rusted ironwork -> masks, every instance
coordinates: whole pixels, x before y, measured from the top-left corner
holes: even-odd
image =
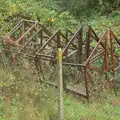
[[[91,34],[91,27],[89,27],[87,32],[86,35],[87,35],[86,38],[86,58],[88,58],[90,54],[90,42],[91,36],[90,38]]]
[[[33,29],[37,24],[37,21],[33,26],[26,31],[16,42],[17,43],[18,43],[23,39],[25,35]]]
[[[35,65],[38,72],[38,74],[44,74],[43,70],[49,66],[55,68],[57,61],[56,54],[57,56],[57,48],[62,48],[63,50],[63,66],[67,68],[69,65],[72,69],[76,69],[74,77],[75,76],[76,76],[72,81],[72,86],[67,85],[66,84],[64,89],[71,91],[78,94],[83,95],[88,99],[89,99],[90,95],[90,84],[93,84],[91,78],[91,73],[88,72],[94,71],[101,72],[101,68],[97,67],[98,66],[94,63],[99,60],[103,60],[103,66],[102,71],[109,72],[111,69],[113,72],[113,78],[114,80],[114,75],[116,71],[120,69],[120,65],[118,63],[116,64],[115,60],[119,61],[120,62],[119,60],[117,60],[120,56],[115,54],[114,52],[115,48],[115,44],[120,45],[120,41],[119,40],[113,32],[112,30],[108,30],[101,36],[103,37],[98,37],[98,36],[91,26],[88,26],[87,32],[85,32],[86,36],[85,40],[83,34],[84,33],[83,26],[82,26],[74,33],[68,29],[67,28],[66,33],[63,33],[60,29],[53,33],[37,21],[34,21],[22,19],[23,20],[18,21],[10,31],[3,37],[2,42],[11,35],[14,39],[14,43],[16,43],[16,46],[12,46],[12,43],[8,45],[9,44],[5,44],[5,46],[9,45],[10,49],[14,48],[15,50],[14,52],[18,57],[22,55],[27,57],[27,59],[31,59],[34,60],[34,65]],[[85,91],[81,93],[80,92],[84,90],[79,90],[82,89],[74,85],[79,83],[75,82],[80,80],[78,79],[84,79],[82,80],[81,80],[82,86],[83,86]],[[47,83],[56,87],[56,83],[49,81],[44,81]],[[7,25],[0,30],[2,34],[2,32],[8,25],[9,27],[9,22]],[[18,34],[17,37],[14,37],[15,32],[16,33],[19,32],[19,36]],[[92,45],[92,41],[93,42],[97,43],[94,45]],[[18,43],[21,46],[17,46]],[[42,64],[45,63],[45,66]],[[115,42],[112,41],[114,40]]]
[[[73,36],[65,47],[63,51],[63,57],[64,55],[64,54],[72,42],[75,40],[76,36],[78,36],[80,33],[81,31],[82,33],[83,27],[80,27],[77,31]]]

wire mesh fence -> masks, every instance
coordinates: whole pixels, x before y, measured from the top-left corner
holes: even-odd
[[[118,70],[115,75],[115,88],[117,92],[118,97],[116,95],[113,88],[103,88],[101,84],[105,77],[105,75],[99,77],[99,79],[94,76],[98,76],[98,74],[91,71],[92,76],[91,78],[94,83],[90,88],[92,93],[90,97],[89,102],[88,101],[85,97],[78,94],[75,94],[75,90],[71,91],[73,90],[68,89],[70,85],[73,85],[75,88],[77,83],[77,89],[81,90],[81,85],[84,86],[83,78],[84,78],[84,74],[80,76],[80,77],[77,81],[77,76],[80,74],[77,67],[69,67],[63,66],[63,79],[65,86],[64,85],[62,86],[67,88],[66,89],[64,88],[63,96],[61,96],[62,98],[58,95],[58,67],[55,66],[57,65],[50,67],[52,66],[45,61],[43,60],[38,61],[43,65],[38,69],[40,70],[41,68],[42,72],[37,70],[36,67],[34,59],[28,59],[21,56],[21,57],[15,67],[9,70],[10,75],[15,74],[16,79],[12,78],[13,79],[7,82],[9,83],[4,84],[4,90],[1,85],[1,93],[3,94],[4,98],[3,100],[1,97],[1,102],[5,102],[5,105],[3,105],[5,111],[1,116],[5,114],[8,119],[15,119],[16,115],[18,120],[20,119],[27,120],[28,118],[31,120],[38,120],[36,119],[45,120],[55,120],[59,119],[59,108],[58,104],[60,98],[61,99],[63,100],[63,109],[61,109],[63,113],[64,120],[119,120],[120,118],[120,98],[119,94],[120,90],[119,79],[119,73],[120,71]],[[5,78],[5,79],[4,83],[8,78],[3,77]],[[79,81],[79,79],[81,80],[82,79],[83,81]],[[104,87],[104,83],[103,81],[103,85]],[[98,88],[95,87],[98,86]],[[2,80],[1,83],[2,85]],[[10,81],[10,86],[9,84]],[[95,90],[98,89],[100,90]],[[11,94],[6,94],[9,93]],[[7,104],[9,103],[10,105]]]
[[[2,104],[1,105],[1,110],[2,114],[1,115],[1,120],[4,116],[7,119],[14,120],[14,119],[18,120],[22,119],[23,120],[37,120],[39,119],[44,120],[48,120],[52,119],[53,120],[58,119],[58,92],[56,86],[54,86],[48,83],[52,83],[52,80],[56,79],[56,77],[54,78],[53,76],[51,77],[52,72],[45,71],[50,69],[47,68],[45,67],[42,68],[43,73],[39,74],[38,75],[38,71],[36,68],[35,61],[36,60],[27,58],[24,56],[20,56],[16,64],[15,63],[13,67],[7,67],[5,70],[1,64],[0,75],[0,87],[1,97],[0,99]],[[49,81],[51,78],[51,82]],[[46,81],[48,80],[49,82]]]
[[[104,98],[100,98],[95,101],[90,102],[88,103],[84,100],[81,101],[81,99],[82,98],[73,96],[66,94],[68,95],[64,95],[67,97],[64,97],[64,119],[67,120],[96,120],[119,120],[120,118],[120,113],[119,115],[120,107],[119,101],[120,99],[113,94],[109,94],[109,95],[106,99]]]
[[[84,37],[83,32],[83,27],[81,27],[74,33],[70,32],[73,36],[68,36],[67,30],[64,36],[60,30],[56,31],[54,34],[45,28],[39,23],[34,21],[23,20],[11,31],[11,35],[17,40],[14,41],[15,46],[14,47],[10,37],[10,40],[4,40],[10,42],[5,48],[5,54],[2,49],[1,56],[1,61],[4,65],[1,65],[0,80],[1,94],[3,94],[1,100],[4,104],[2,107],[3,115],[9,120],[58,120],[56,119],[63,120],[120,120],[120,105],[119,107],[120,99],[119,93],[120,89],[119,82],[120,77],[119,64],[119,57],[116,57],[117,53],[119,55],[119,50],[115,51],[115,56],[113,53],[113,47],[117,48],[120,45],[118,39],[113,41],[116,37],[110,29],[106,31],[100,39],[90,25],[87,30],[85,41],[81,39]],[[57,60],[62,60],[62,53],[60,58],[57,59],[57,52],[56,48],[62,47],[63,51],[63,57],[64,63],[58,66]],[[13,62],[14,54],[15,52],[17,56],[17,60]],[[5,38],[9,37],[11,36],[6,35]],[[110,43],[108,43],[108,39],[110,39]],[[16,46],[18,41],[20,44]],[[16,29],[20,31],[18,33]],[[4,66],[5,70],[2,69]],[[20,30],[20,26],[22,26]],[[13,34],[15,31],[15,35]],[[108,48],[110,49],[108,52]],[[107,59],[110,58],[111,60]]]
[[[35,59],[30,58],[25,56],[20,56],[17,62],[13,67],[9,67],[8,71],[6,71],[5,75],[10,74],[12,80],[8,77],[4,77],[4,81],[1,80],[0,84],[1,86],[1,93],[5,99],[1,98],[1,102],[4,102],[3,109],[4,112],[1,116],[5,115],[7,119],[13,120],[16,119],[31,120],[58,120],[56,119],[63,120],[120,120],[120,91],[119,78],[120,78],[119,74],[119,70],[115,73],[114,77],[114,81],[115,91],[114,88],[112,83],[106,81],[106,75],[95,72],[91,70],[87,72],[89,72],[91,76],[89,87],[89,91],[90,97],[89,102],[84,95],[78,94],[82,91],[85,94],[85,82],[84,84],[85,75],[83,71],[83,68],[73,67],[68,66],[64,65],[62,66],[63,72],[63,96],[59,96],[58,91],[59,93],[59,84],[58,73],[59,73],[57,64],[50,65],[53,63],[40,59],[36,63]],[[63,107],[61,110],[59,107],[59,102],[61,98],[63,101]],[[60,119],[60,113],[58,112],[63,112],[63,119]],[[1,74],[0,78],[3,78],[2,74],[4,73],[1,68]],[[112,78],[114,76],[108,75]],[[117,93],[116,97],[115,90]],[[38,64],[40,64],[39,66],[38,68]]]
[[[106,76],[105,74],[101,74],[97,72],[89,71],[89,74],[90,72],[92,82],[90,81],[91,83],[89,87],[90,88],[89,91],[90,97],[89,101],[80,95],[72,93],[65,92],[64,97],[64,119],[67,120],[119,120],[120,118],[120,96],[119,96],[120,91],[119,78],[119,70],[118,70],[115,75],[114,78],[114,88],[113,86],[113,82],[108,81],[106,80]],[[81,79],[80,80],[84,78],[82,74],[79,79]],[[81,89],[80,85],[77,89]],[[109,75],[109,76],[112,80],[112,76]],[[77,85],[83,82],[80,81],[80,83],[77,83]],[[72,70],[75,70],[75,67],[74,69],[72,68]],[[72,80],[76,80],[74,79],[72,78]],[[84,84],[81,85],[84,86]],[[76,74],[75,76],[77,76]],[[64,70],[64,67],[63,68]],[[118,79],[115,79],[116,78]]]

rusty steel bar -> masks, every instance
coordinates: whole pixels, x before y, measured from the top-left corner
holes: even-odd
[[[21,27],[23,20],[21,20],[11,31],[7,33],[7,34],[3,39],[3,40],[9,36],[11,34]]]
[[[51,37],[53,34],[42,25],[43,24],[38,23],[42,28],[45,33],[49,36]],[[57,41],[57,39],[53,38],[56,43]]]
[[[65,41],[66,45],[65,43],[66,46],[69,41],[69,40],[66,39],[69,39],[67,37],[60,32],[60,34],[65,40],[67,40],[67,41]],[[71,42],[72,48],[73,46],[76,50],[77,48],[77,46],[72,43]],[[67,33],[66,32],[66,34],[67,34]]]
[[[35,21],[24,19],[22,20],[26,22],[35,23],[39,21]]]
[[[58,29],[47,41],[41,48],[40,46],[40,48],[36,53],[36,54],[40,54],[38,53],[41,52],[48,44],[58,33],[59,31]]]
[[[111,29],[109,33],[110,33],[110,44],[111,50],[110,48],[111,56],[111,60],[112,68],[109,69],[112,69],[113,73],[113,78],[112,82],[114,86],[113,86],[116,97],[117,95],[116,89],[115,86],[114,82],[115,83],[114,81],[115,73],[114,67],[115,65],[114,55],[114,51],[113,40],[113,35]]]
[[[31,27],[31,24],[27,23],[25,23],[27,26]],[[37,32],[37,28],[35,27],[32,29]],[[36,26],[39,28],[44,29],[42,27]],[[37,25],[39,25],[38,23]],[[48,35],[48,34],[47,33],[47,35]]]
[[[4,28],[5,29],[10,25],[11,21],[8,23],[3,27],[2,28],[1,30],[0,28],[0,34],[3,30],[4,32]]]
[[[68,31],[71,35],[75,35],[74,34],[72,31],[68,29]],[[79,40],[79,36],[75,37]],[[85,45],[83,41],[82,40],[82,44]]]
[[[97,72],[102,72],[100,68],[96,68],[91,66],[86,66],[86,68],[93,70]]]
[[[95,59],[90,60],[89,64],[93,63],[94,62],[100,58],[101,56],[100,55],[94,58]]]
[[[67,44],[65,44],[67,39],[68,39],[60,30],[60,33],[59,33],[61,37],[63,37],[65,40],[65,42],[63,41],[60,42],[64,43],[65,45]]]
[[[74,94],[83,96],[85,98],[87,98],[87,96],[85,96],[84,95],[77,92],[73,90],[68,87],[65,87],[64,90],[66,92],[74,93]],[[42,82],[53,87],[58,88],[58,85],[55,83],[43,80],[39,80]]]
[[[83,48],[82,49],[83,44],[82,46],[83,40],[82,42],[83,38],[83,27],[80,33],[79,33],[78,46],[78,63],[81,64],[82,64],[82,60]]]
[[[115,54],[114,55],[115,57],[119,57],[120,59],[120,56]]]
[[[0,41],[1,42],[3,42],[6,38],[12,34],[22,26],[22,25],[21,23],[18,27],[17,26],[15,30],[14,28],[14,32],[13,30],[8,36],[6,35],[3,39],[2,37],[2,41]]]
[[[43,29],[39,29],[28,41],[19,51],[20,52],[33,40],[33,38]]]
[[[67,29],[70,34],[73,35],[75,34],[71,31],[72,30]]]
[[[91,83],[94,84],[90,75],[88,71],[87,70],[87,75]]]
[[[57,48],[58,48],[62,47],[59,45],[61,45],[60,38],[60,29],[57,34]]]
[[[96,37],[92,34],[91,35],[91,39],[92,37],[95,41],[96,39]]]
[[[71,66],[84,67],[86,65],[82,64],[70,63],[63,63],[63,65]]]
[[[100,44],[103,39],[105,38],[106,34],[108,34],[108,29],[103,35],[98,42],[98,43],[91,53],[87,60],[86,59],[85,65],[87,65],[91,58],[94,54],[94,53]]]
[[[79,78],[80,78],[83,73],[83,69],[82,71],[77,74],[79,75],[76,75],[74,79],[72,84],[75,85],[75,82],[76,84]]]
[[[69,57],[79,51],[77,50],[74,51],[67,55],[62,58],[65,59]]]
[[[118,66],[118,67],[113,70],[116,71],[120,69],[120,66]]]
[[[37,25],[37,21],[33,26],[26,31],[26,32],[15,42],[18,43],[23,39],[26,34],[28,34],[28,32],[29,32]]]
[[[52,58],[56,58],[54,56],[42,54],[36,54],[37,56],[42,57]]]
[[[40,38],[41,40],[40,43],[41,48],[43,44],[43,31],[41,29],[40,34]]]
[[[66,29],[66,37],[65,41],[66,39],[65,44],[66,46],[69,40],[68,36],[69,38],[68,34],[69,36],[68,31],[68,29]],[[67,49],[65,54],[66,54],[67,57],[68,55],[68,51]]]
[[[43,58],[38,56],[39,58],[40,59],[46,61],[52,62],[53,61],[54,61],[56,65],[57,61],[56,59],[56,61],[50,58]]]
[[[39,53],[46,49],[44,48],[48,45],[50,47],[56,47],[55,43],[50,46],[51,42],[51,41],[55,41],[57,43],[57,47],[60,48],[62,45],[62,43],[64,47],[63,53],[64,54],[64,55],[63,59],[64,61],[63,65],[68,66],[79,67],[84,68],[85,80],[85,85],[87,97],[89,100],[89,82],[88,71],[86,70],[90,69],[99,72],[101,72],[101,68],[96,68],[88,65],[94,62],[101,57],[105,52],[105,67],[104,69],[108,72],[109,67],[108,62],[108,44],[108,30],[106,31],[100,39],[99,38],[93,29],[92,29],[90,25],[89,27],[86,42],[86,51],[87,59],[85,62],[85,64],[80,64],[82,63],[83,45],[84,44],[82,40],[83,28],[84,27],[79,28],[75,33],[76,34],[70,33],[73,35],[70,40],[69,42],[68,39],[68,33],[65,34],[67,35],[62,34],[60,30],[53,34],[43,26],[41,26],[39,22],[38,24],[34,21],[28,24],[32,24],[34,23],[31,28],[27,28],[30,26],[27,26],[26,32],[17,40],[18,42],[30,31],[36,30],[34,31],[38,33],[36,33],[30,38],[29,37],[28,41],[22,48],[23,50],[37,34],[40,33],[39,36],[40,34],[41,43],[40,47],[36,52],[35,50],[35,55],[33,52],[33,55],[29,55],[28,53],[21,53],[21,49],[19,54],[28,56],[28,57],[32,59],[36,59],[36,64],[37,62],[37,57],[42,60],[47,61],[55,61],[54,64],[58,63],[57,62],[56,56],[48,55],[48,52],[47,55],[45,53],[41,54]],[[120,42],[118,39],[111,30],[110,33],[110,42],[111,58],[112,66],[114,66],[115,62],[115,58],[114,50],[113,39],[115,39],[120,46]],[[79,58],[77,62],[79,63],[68,63],[68,61],[64,59],[68,57],[69,57],[75,53],[78,52],[78,56],[75,57],[78,58]],[[95,39],[97,42],[97,44],[90,54],[90,46],[91,38]],[[45,43],[43,45],[43,38],[44,33],[49,37],[46,41],[45,39]],[[99,50],[97,51],[96,55],[94,55],[99,46],[102,46],[103,50],[104,51]],[[74,46],[75,50],[67,54],[65,54],[64,53],[67,52],[68,52],[69,49],[73,49]],[[117,67],[117,64],[114,69],[114,71],[118,71],[116,70],[120,69],[120,66]],[[35,27],[36,25],[40,25],[37,27],[42,28],[37,31],[37,30]],[[77,38],[78,42],[79,43],[75,42],[75,46],[74,43],[74,42]],[[14,28],[12,31],[16,30],[14,26]],[[66,41],[63,43],[63,42],[64,38]],[[103,40],[104,39],[105,44],[102,42]],[[29,45],[28,48],[29,52],[30,50]],[[59,38],[63,37],[62,40]],[[29,22],[31,21],[27,21],[25,22]],[[18,26],[16,28],[18,28],[19,24]],[[38,65],[37,63],[36,66]],[[77,46],[78,44],[78,48]],[[23,20],[24,22],[24,19]]]
[[[13,30],[9,35],[11,35],[19,29],[22,25],[22,23],[17,27],[15,27],[17,28]]]
[[[105,36],[105,69],[108,73],[109,68],[108,61],[108,31],[107,34]]]
[[[67,44],[69,40],[68,28],[67,30],[66,28],[66,37],[65,35],[66,39],[65,43],[67,46]]]
[[[17,53],[23,55],[30,57],[31,58],[35,58],[36,55],[32,55],[25,53],[21,52]]]
[[[68,32],[72,35],[74,35],[74,33],[70,30],[68,28]],[[79,39],[79,35],[78,37],[75,38]]]
[[[42,24],[38,23],[42,28],[43,28],[44,32],[50,36],[52,36],[52,33],[43,26]]]
[[[46,61],[52,62],[53,61],[54,61],[56,65],[57,63],[57,59],[55,58],[48,57],[36,55],[39,59]]]
[[[113,70],[115,62],[114,57],[114,52],[113,39],[113,35],[111,29],[110,31],[110,40],[111,52],[111,61],[113,69],[112,67]]]
[[[48,39],[50,37],[42,35],[42,37]]]
[[[99,38],[95,32],[92,27],[90,27],[92,31],[92,32],[94,35],[96,39],[94,39],[98,42],[100,38]],[[105,48],[104,44],[102,43],[100,43],[103,48]],[[91,37],[92,37],[92,36],[91,35]]]
[[[14,21],[18,19],[16,17],[15,19],[12,20],[5,25],[0,31],[0,33],[6,28],[10,25],[11,21],[12,23],[13,21],[14,20]]]
[[[103,56],[101,55],[100,55],[96,57],[95,58],[90,60],[89,64],[93,63],[94,62],[100,58],[101,57]]]
[[[86,59],[89,57],[90,53],[90,40],[92,31],[91,33],[91,28],[90,25],[86,34]]]
[[[83,27],[84,26],[80,27],[74,35],[70,40],[66,46],[65,47],[63,51],[63,55],[64,55],[66,51],[69,47],[72,42],[73,42],[76,37],[77,35],[78,37],[78,34],[82,31]]]
[[[65,46],[65,44],[64,40],[60,39],[60,44],[61,48]],[[60,30],[59,32],[60,38],[62,37],[66,40],[65,34],[64,36],[63,34]],[[56,38],[55,40],[57,40]]]
[[[111,33],[119,45],[120,45],[120,40],[118,40],[118,39],[114,33],[113,32],[112,30]]]
[[[43,24],[38,23],[42,28],[45,33],[49,36],[51,37],[53,34],[42,25]],[[64,38],[66,37],[60,32],[60,35]],[[52,39],[57,43],[57,39],[55,38]],[[62,46],[62,40],[61,42],[61,48]]]
[[[33,26],[34,25],[28,24],[30,23],[25,23],[25,25],[29,27],[29,28]],[[37,28],[34,27],[32,30],[37,31]]]
[[[23,33],[24,35],[25,29],[25,25],[24,20],[22,24],[21,32],[18,37],[20,37]],[[20,41],[20,45],[23,44],[25,44],[25,40],[24,39],[21,43]]]
[[[100,56],[101,58],[101,55],[106,51],[104,50],[102,51],[90,59],[90,61],[94,61],[92,60],[97,59],[95,58]]]
[[[119,60],[120,57],[120,56],[119,56],[115,54],[114,55],[115,57],[118,62],[120,62],[120,58]],[[114,65],[114,67],[115,67],[115,66]]]
[[[88,68],[84,67],[85,80],[85,85],[87,97],[87,98],[89,102],[89,84],[87,76],[87,69]]]

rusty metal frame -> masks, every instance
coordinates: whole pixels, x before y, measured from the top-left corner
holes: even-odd
[[[105,65],[104,66],[104,70],[107,72],[109,72],[109,70],[113,70],[114,74],[119,68],[120,70],[120,65],[116,67],[115,66],[115,59],[116,55],[114,53],[114,49],[113,40],[114,38],[119,46],[120,44],[120,42],[112,30],[106,30],[100,39],[91,26],[88,26],[88,28],[85,34],[86,34],[86,38],[84,42],[83,39],[83,31],[84,33],[83,26],[82,26],[74,33],[68,29],[67,29],[65,34],[61,32],[61,30],[60,29],[53,33],[50,31],[45,27],[43,25],[36,21],[34,21],[22,19],[22,20],[18,22],[19,23],[13,27],[15,28],[11,28],[11,31],[7,33],[3,39],[7,38],[8,35],[12,35],[15,32],[20,29],[21,26],[25,21],[27,26],[28,25],[29,29],[26,30],[28,31],[23,31],[22,35],[14,42],[19,45],[20,41],[24,41],[24,37],[29,33],[32,31],[35,31],[35,34],[28,37],[26,41],[24,43],[20,44],[20,47],[17,53],[16,54],[20,55],[25,55],[33,59],[34,60],[42,59],[46,61],[51,61],[51,60],[55,61],[54,64],[56,64],[57,60],[56,55],[54,56],[50,54],[43,53],[43,51],[47,45],[52,49],[57,48],[62,48],[63,50],[63,65],[65,66],[69,66],[81,68],[83,69],[82,73],[84,73],[85,77],[85,81],[84,79],[85,84],[86,96],[88,100],[89,98],[89,80],[91,79],[89,74],[88,71],[89,69],[92,70],[99,72],[99,69],[95,67],[92,66],[92,62],[93,64],[94,62],[102,57],[104,57],[104,61]],[[37,49],[31,54],[25,52],[24,49],[28,47],[29,50],[29,44],[37,35],[40,39],[39,48]],[[74,55],[77,54],[76,59],[77,57],[77,62],[69,62],[68,58],[71,58],[72,55]],[[91,41],[95,40],[97,44],[96,47],[95,45],[93,50],[91,50]],[[109,60],[109,56],[110,56],[112,67],[110,67],[108,62]],[[8,24],[0,30],[1,31],[2,31],[10,24]],[[98,53],[97,49],[98,50],[100,45],[102,48]],[[85,53],[85,60],[83,60],[83,56]],[[55,44],[51,45],[51,42],[55,42]],[[110,47],[110,52],[107,48]],[[30,22],[33,25],[29,25]],[[68,51],[71,50],[71,51],[69,54]],[[44,34],[44,33],[47,35],[46,37]],[[96,50],[97,52],[97,54],[95,54]],[[39,64],[36,64],[36,68],[37,66]],[[109,42],[110,42],[110,46],[109,46]],[[85,52],[84,50],[85,47]],[[69,35],[70,33],[70,37]]]

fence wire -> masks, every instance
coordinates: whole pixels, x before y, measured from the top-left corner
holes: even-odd
[[[34,59],[24,58],[24,56],[20,56],[22,57],[17,61],[16,65],[12,67],[11,72],[16,73],[16,77],[20,78],[12,82],[16,84],[14,84],[10,85],[8,89],[6,91],[1,91],[1,93],[3,92],[4,99],[5,98],[7,94],[7,100],[8,100],[11,105],[10,104],[8,108],[8,102],[6,101],[2,98],[0,98],[1,102],[5,102],[4,108],[3,113],[1,116],[5,115],[8,119],[12,120],[16,119],[17,120],[52,120],[57,120],[59,119],[59,115],[58,111],[59,111],[58,103],[59,99],[58,92],[58,69],[56,64],[52,65],[52,63],[39,59],[40,64],[39,68],[35,68],[37,67],[35,63],[36,62]],[[77,84],[77,89],[81,89],[81,84],[85,90],[84,78],[84,74],[82,74],[77,80],[77,76],[80,74],[78,70],[83,70],[76,67],[71,67],[63,66],[63,79],[64,83],[63,87],[65,87],[62,98],[63,100],[63,107],[62,111],[63,111],[64,120],[119,120],[120,118],[120,89],[119,80],[120,78],[119,73],[120,71],[118,70],[115,75],[114,80],[115,84],[115,88],[117,92],[117,96],[116,96],[113,88],[111,88],[103,89],[104,83],[104,79],[102,79],[106,76],[101,76],[96,73],[93,74],[93,71],[87,71],[91,74],[91,78],[93,82],[93,83],[90,84],[90,90],[91,94],[89,102],[88,102],[86,98],[80,95],[66,89],[70,86],[76,87]],[[10,94],[10,100],[7,93],[9,90]],[[4,87],[8,88],[8,87],[5,86]],[[91,82],[90,79],[89,82]]]
[[[101,75],[97,73],[94,73],[93,75],[93,71],[88,71],[91,72],[91,78],[93,82],[90,87],[90,96],[91,94],[89,101],[88,101],[83,97],[79,95],[76,95],[72,93],[65,92],[64,97],[64,120],[119,120],[120,118],[120,90],[119,77],[119,73],[120,71],[117,71],[114,77],[114,83],[115,88],[113,88],[113,85],[105,80],[105,75]],[[117,96],[116,97],[115,91],[117,92]],[[82,77],[81,75],[80,80]],[[97,78],[95,77],[96,75],[97,77]],[[80,86],[79,89],[81,89]],[[78,84],[80,84],[79,82]],[[105,87],[106,86],[108,87]]]

